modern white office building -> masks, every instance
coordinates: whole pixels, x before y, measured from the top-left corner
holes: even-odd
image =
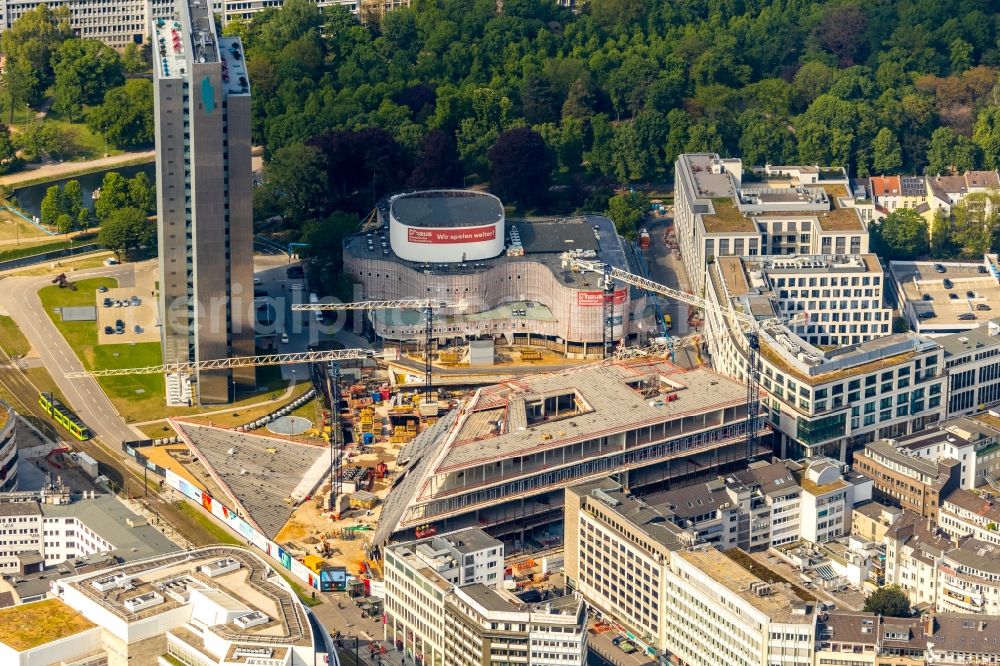
[[[586,656],[586,614],[581,600],[573,596],[559,596],[536,603],[527,603],[503,589],[504,569],[504,545],[477,527],[445,535],[386,547],[384,554],[386,638],[409,658],[430,666],[487,666],[514,663],[583,666]]]
[[[6,665],[71,664],[75,666],[115,666],[183,663],[190,666],[312,666],[317,663],[339,664],[336,654],[328,654],[326,638],[314,634],[306,611],[286,581],[273,568],[247,549],[228,546],[214,546],[140,561],[60,580],[53,584],[53,598],[0,610],[0,662]]]
[[[935,341],[944,349],[945,365],[948,375],[947,413],[949,417],[981,413],[1000,403],[1000,320],[992,319],[967,331],[936,337]]]
[[[152,19],[155,121],[161,339],[165,365],[253,355],[255,348],[253,292],[252,205],[250,86],[240,38],[219,38],[209,5],[197,0],[178,1],[174,19]],[[255,368],[251,367],[197,372],[197,397],[202,404],[232,402],[236,392],[255,387]]]

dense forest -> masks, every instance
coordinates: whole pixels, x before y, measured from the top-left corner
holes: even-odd
[[[287,0],[283,9],[266,11],[247,23],[230,23],[226,31],[244,37],[254,94],[256,139],[270,159],[294,165],[330,156],[312,155],[310,148],[340,149],[349,161],[328,163],[329,186],[344,193],[372,183],[376,189],[426,181],[425,159],[439,172],[457,150],[460,170],[444,169],[447,178],[490,179],[489,150],[504,131],[527,126],[545,139],[560,173],[619,183],[656,181],[668,177],[675,156],[682,151],[713,150],[755,163],[795,162],[842,165],[858,176],[884,172],[943,172],[978,167],[997,168],[1000,157],[1000,109],[997,105],[1000,15],[991,0],[590,0],[578,14],[541,0],[421,0],[364,26],[339,7],[320,11],[305,0]],[[334,198],[317,208],[341,205]]]

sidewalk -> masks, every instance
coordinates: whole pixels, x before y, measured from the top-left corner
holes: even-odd
[[[118,155],[110,156],[82,162],[64,162],[53,164],[48,164],[0,177],[0,185],[14,186],[19,183],[44,178],[57,178],[64,175],[78,172],[82,170],[99,170],[103,167],[107,167],[144,158],[152,159],[155,153],[151,150],[139,152],[129,152]]]

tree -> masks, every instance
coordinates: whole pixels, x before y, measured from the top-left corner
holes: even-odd
[[[562,107],[561,114],[564,119],[570,117],[585,120],[590,118],[593,114],[594,98],[587,85],[583,79],[576,79],[570,86],[569,90]]]
[[[740,115],[738,120],[741,130],[739,146],[744,163],[750,165],[783,164],[793,151],[792,138],[786,127],[786,123],[756,109],[750,109]]]
[[[267,164],[264,171],[264,189],[273,194],[277,213],[281,215],[289,222],[313,217],[322,210],[324,198],[328,190],[327,175],[327,166],[322,154],[317,148],[300,144],[291,144],[277,150]]]
[[[39,74],[28,61],[18,59],[8,59],[0,79],[2,86],[3,97],[8,110],[8,122],[13,123],[15,110],[20,110],[24,109],[27,115],[27,105],[34,95],[39,83]]]
[[[134,75],[146,73],[150,68],[148,53],[144,52],[145,47],[130,42],[125,48],[121,55],[121,61],[122,67],[125,73]]]
[[[926,255],[929,249],[929,239],[928,224],[914,209],[904,208],[893,211],[880,222],[871,226],[871,231],[874,243],[877,248],[876,253],[889,259],[904,260],[910,260]]]
[[[342,272],[343,240],[347,235],[355,232],[359,224],[358,216],[348,212],[336,211],[326,218],[306,221],[303,226],[300,241],[309,245],[302,251],[302,255],[312,260],[308,262],[311,271],[310,280],[316,280],[322,285],[323,291],[328,294],[336,294],[340,285],[338,279]]]
[[[414,168],[407,181],[406,187],[415,189],[437,187],[457,187],[463,184],[464,174],[454,138],[447,133],[440,130],[433,130],[424,137],[421,145],[421,149]]]
[[[17,155],[17,151],[13,141],[12,141],[10,129],[6,124],[0,123],[0,174],[5,174],[17,170],[20,165],[20,160]]]
[[[881,588],[866,597],[863,608],[864,612],[871,612],[888,617],[910,617],[912,613],[908,597],[904,591],[897,585],[890,585]]]
[[[954,231],[954,223],[950,215],[941,209],[937,209],[935,213],[930,235],[930,254],[936,259],[953,258],[959,250],[953,239]]]
[[[953,172],[963,172],[976,169],[979,163],[979,148],[967,137],[957,134],[949,128],[942,127],[935,130],[932,134],[928,145],[926,174],[930,175],[947,174]]]
[[[951,209],[954,228],[952,238],[961,248],[966,257],[980,257],[995,246],[1000,226],[1000,193],[993,191],[989,192],[975,192],[968,195]]]
[[[67,234],[75,228],[76,220],[66,213],[62,213],[55,219],[55,226],[59,234]]]
[[[70,11],[67,4],[53,9],[42,3],[35,8],[26,12],[0,35],[0,48],[6,60],[5,68],[29,75],[18,79],[19,94],[24,96],[20,101],[33,103],[38,102],[52,79],[53,52],[64,42],[73,37],[69,22]]]
[[[484,158],[490,147],[495,144],[500,133],[512,127],[512,104],[509,98],[499,94],[490,88],[479,88],[474,91],[472,97],[473,116],[461,121],[457,135],[458,150],[468,172],[484,172],[487,165]]]
[[[67,212],[67,207],[64,200],[62,188],[58,185],[53,185],[46,189],[46,193],[40,205],[40,218],[43,224],[51,225],[55,225],[59,217]]]
[[[73,117],[79,112],[84,104],[90,105],[102,103],[107,89],[124,84],[124,72],[120,56],[117,51],[99,41],[90,39],[71,39],[64,42],[55,53],[53,66],[55,74],[54,94],[55,100],[53,107],[59,112]]]
[[[84,208],[82,188],[79,181],[75,179],[71,179],[63,185],[62,199],[64,206],[64,211],[75,221],[79,219],[80,213]]]
[[[154,140],[153,105],[153,94],[152,83],[147,79],[130,79],[122,86],[108,90],[102,104],[91,111],[88,117],[88,125],[93,131],[101,133],[113,144],[120,147],[134,147],[152,144]]]
[[[94,211],[97,218],[102,225],[113,215],[115,211],[129,207],[128,188],[128,182],[120,173],[112,171],[105,174],[99,191],[99,195],[94,201]]]
[[[627,238],[632,239],[636,237],[639,225],[649,208],[649,199],[640,192],[632,191],[628,193],[612,196],[608,201],[608,215],[614,222],[618,233]]]
[[[876,136],[872,144],[872,169],[874,173],[883,174],[894,174],[902,164],[902,154],[900,144],[896,137],[890,129],[883,127]]]
[[[149,178],[146,173],[141,171],[127,181],[127,194],[128,206],[141,210],[148,215],[154,214],[156,210],[156,199],[155,186],[151,183]]]
[[[127,251],[143,245],[150,245],[155,241],[156,227],[140,209],[125,207],[114,210],[103,222],[97,240],[102,245],[113,251],[120,262]]]
[[[528,207],[540,204],[547,198],[555,161],[549,148],[542,137],[535,131],[523,127],[509,130],[500,134],[488,155],[491,167],[491,190],[504,201]]]
[[[978,116],[973,131],[972,139],[982,151],[986,168],[994,170],[1000,168],[1000,106],[985,106]]]

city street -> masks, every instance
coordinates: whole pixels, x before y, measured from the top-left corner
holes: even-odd
[[[51,276],[33,276],[29,277],[10,277],[3,280],[4,289],[0,289],[0,309],[13,318],[48,370],[68,403],[93,433],[111,446],[117,446],[120,442],[145,437],[140,431],[125,423],[94,378],[66,379],[64,373],[84,370],[82,363],[44,310],[37,294],[38,290],[51,283]],[[133,266],[127,265],[85,270],[73,273],[72,280],[100,277],[114,277],[122,284],[131,281]]]

